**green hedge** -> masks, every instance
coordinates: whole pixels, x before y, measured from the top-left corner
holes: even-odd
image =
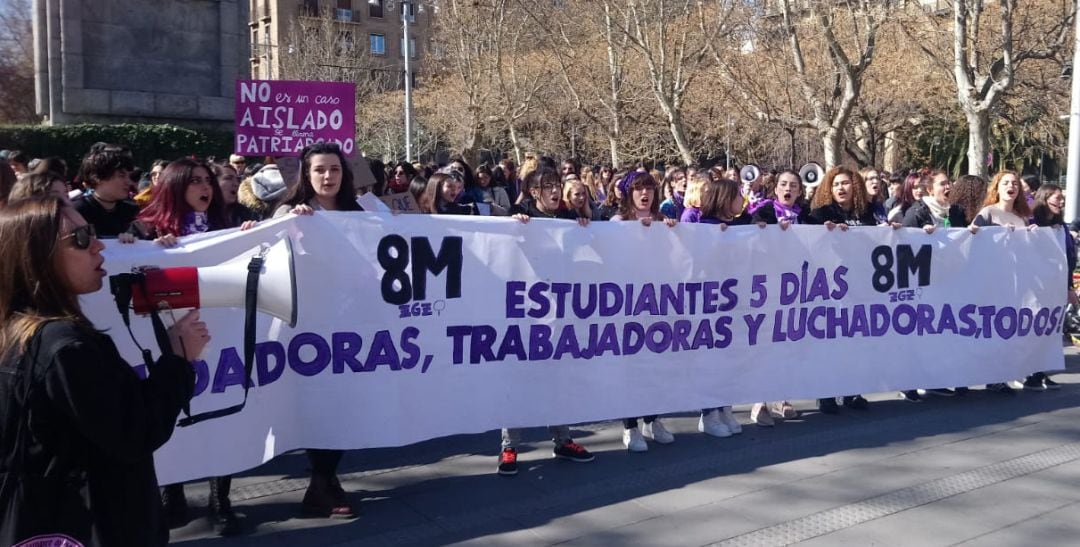
[[[79,124],[63,126],[46,126],[34,125],[0,126],[0,149],[13,149],[22,150],[32,157],[59,156],[67,162],[70,176],[75,176],[83,156],[95,142],[104,142],[126,146],[131,149],[137,166],[148,170],[152,161],[159,158],[170,160],[193,155],[200,157],[214,156],[225,160],[232,150],[233,133],[229,131],[194,130],[171,125],[123,124],[109,125]]]

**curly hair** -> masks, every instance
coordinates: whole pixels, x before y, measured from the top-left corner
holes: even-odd
[[[832,188],[835,178],[840,175],[847,175],[851,183],[853,212],[860,217],[869,207],[865,184],[861,175],[855,170],[842,166],[837,166],[832,168],[826,173],[820,186],[814,194],[811,208],[817,209],[834,203]]]

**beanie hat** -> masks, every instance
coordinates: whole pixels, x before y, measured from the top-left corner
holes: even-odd
[[[260,200],[266,202],[274,202],[283,196],[287,188],[283,178],[277,166],[272,164],[262,167],[252,178],[252,189],[256,197]]]

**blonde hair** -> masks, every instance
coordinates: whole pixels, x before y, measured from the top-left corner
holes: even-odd
[[[1005,170],[997,172],[990,182],[986,198],[983,204],[985,206],[995,205],[1005,197],[999,194],[998,187],[1001,181],[1005,176],[1012,175],[1016,180],[1019,190],[1013,201],[1014,212],[1019,216],[1026,218],[1031,215],[1031,209],[1028,205],[1022,187],[1020,175],[1016,171]]]
[[[568,209],[577,212],[579,216],[590,217],[592,213],[590,205],[592,201],[592,196],[591,191],[587,185],[577,177],[573,175],[568,175],[564,180],[564,184],[562,196],[563,202]],[[586,199],[584,205],[579,209],[575,209],[572,205],[570,199],[570,194],[575,186],[581,186],[585,191]]]
[[[687,176],[687,182],[686,193],[684,197],[684,205],[688,207],[700,208],[701,204],[702,190],[705,185],[713,180],[713,176],[711,175],[709,170],[699,170]]]
[[[526,154],[518,173],[519,173],[519,178],[523,181],[527,179],[530,173],[536,170],[539,165],[537,157],[531,154]]]

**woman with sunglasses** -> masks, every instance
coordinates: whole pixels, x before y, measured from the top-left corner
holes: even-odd
[[[274,214],[275,218],[291,213],[299,215],[311,215],[318,211],[361,211],[362,207],[357,202],[352,172],[346,159],[336,144],[328,143],[316,143],[304,148],[301,153],[301,163],[298,181],[286,196],[283,203]],[[337,475],[337,470],[344,450],[307,449],[307,455],[312,467],[312,475],[302,502],[303,512],[308,515],[329,518],[354,518],[355,514]]]
[[[69,205],[52,196],[20,200],[0,210],[0,370],[0,437],[0,544],[9,545],[42,534],[64,534],[88,545],[167,545],[168,529],[163,525],[153,453],[169,439],[180,411],[193,395],[196,377],[190,361],[202,352],[210,338],[206,325],[193,310],[168,330],[173,354],[160,357],[148,378],[142,381],[120,355],[111,338],[91,323],[80,308],[79,296],[100,291],[105,275],[102,243],[97,240],[94,228]]]
[[[418,174],[416,168],[409,162],[402,161],[394,167],[387,182],[387,187],[386,194],[392,194],[401,193],[409,190],[409,187],[412,181]]]

